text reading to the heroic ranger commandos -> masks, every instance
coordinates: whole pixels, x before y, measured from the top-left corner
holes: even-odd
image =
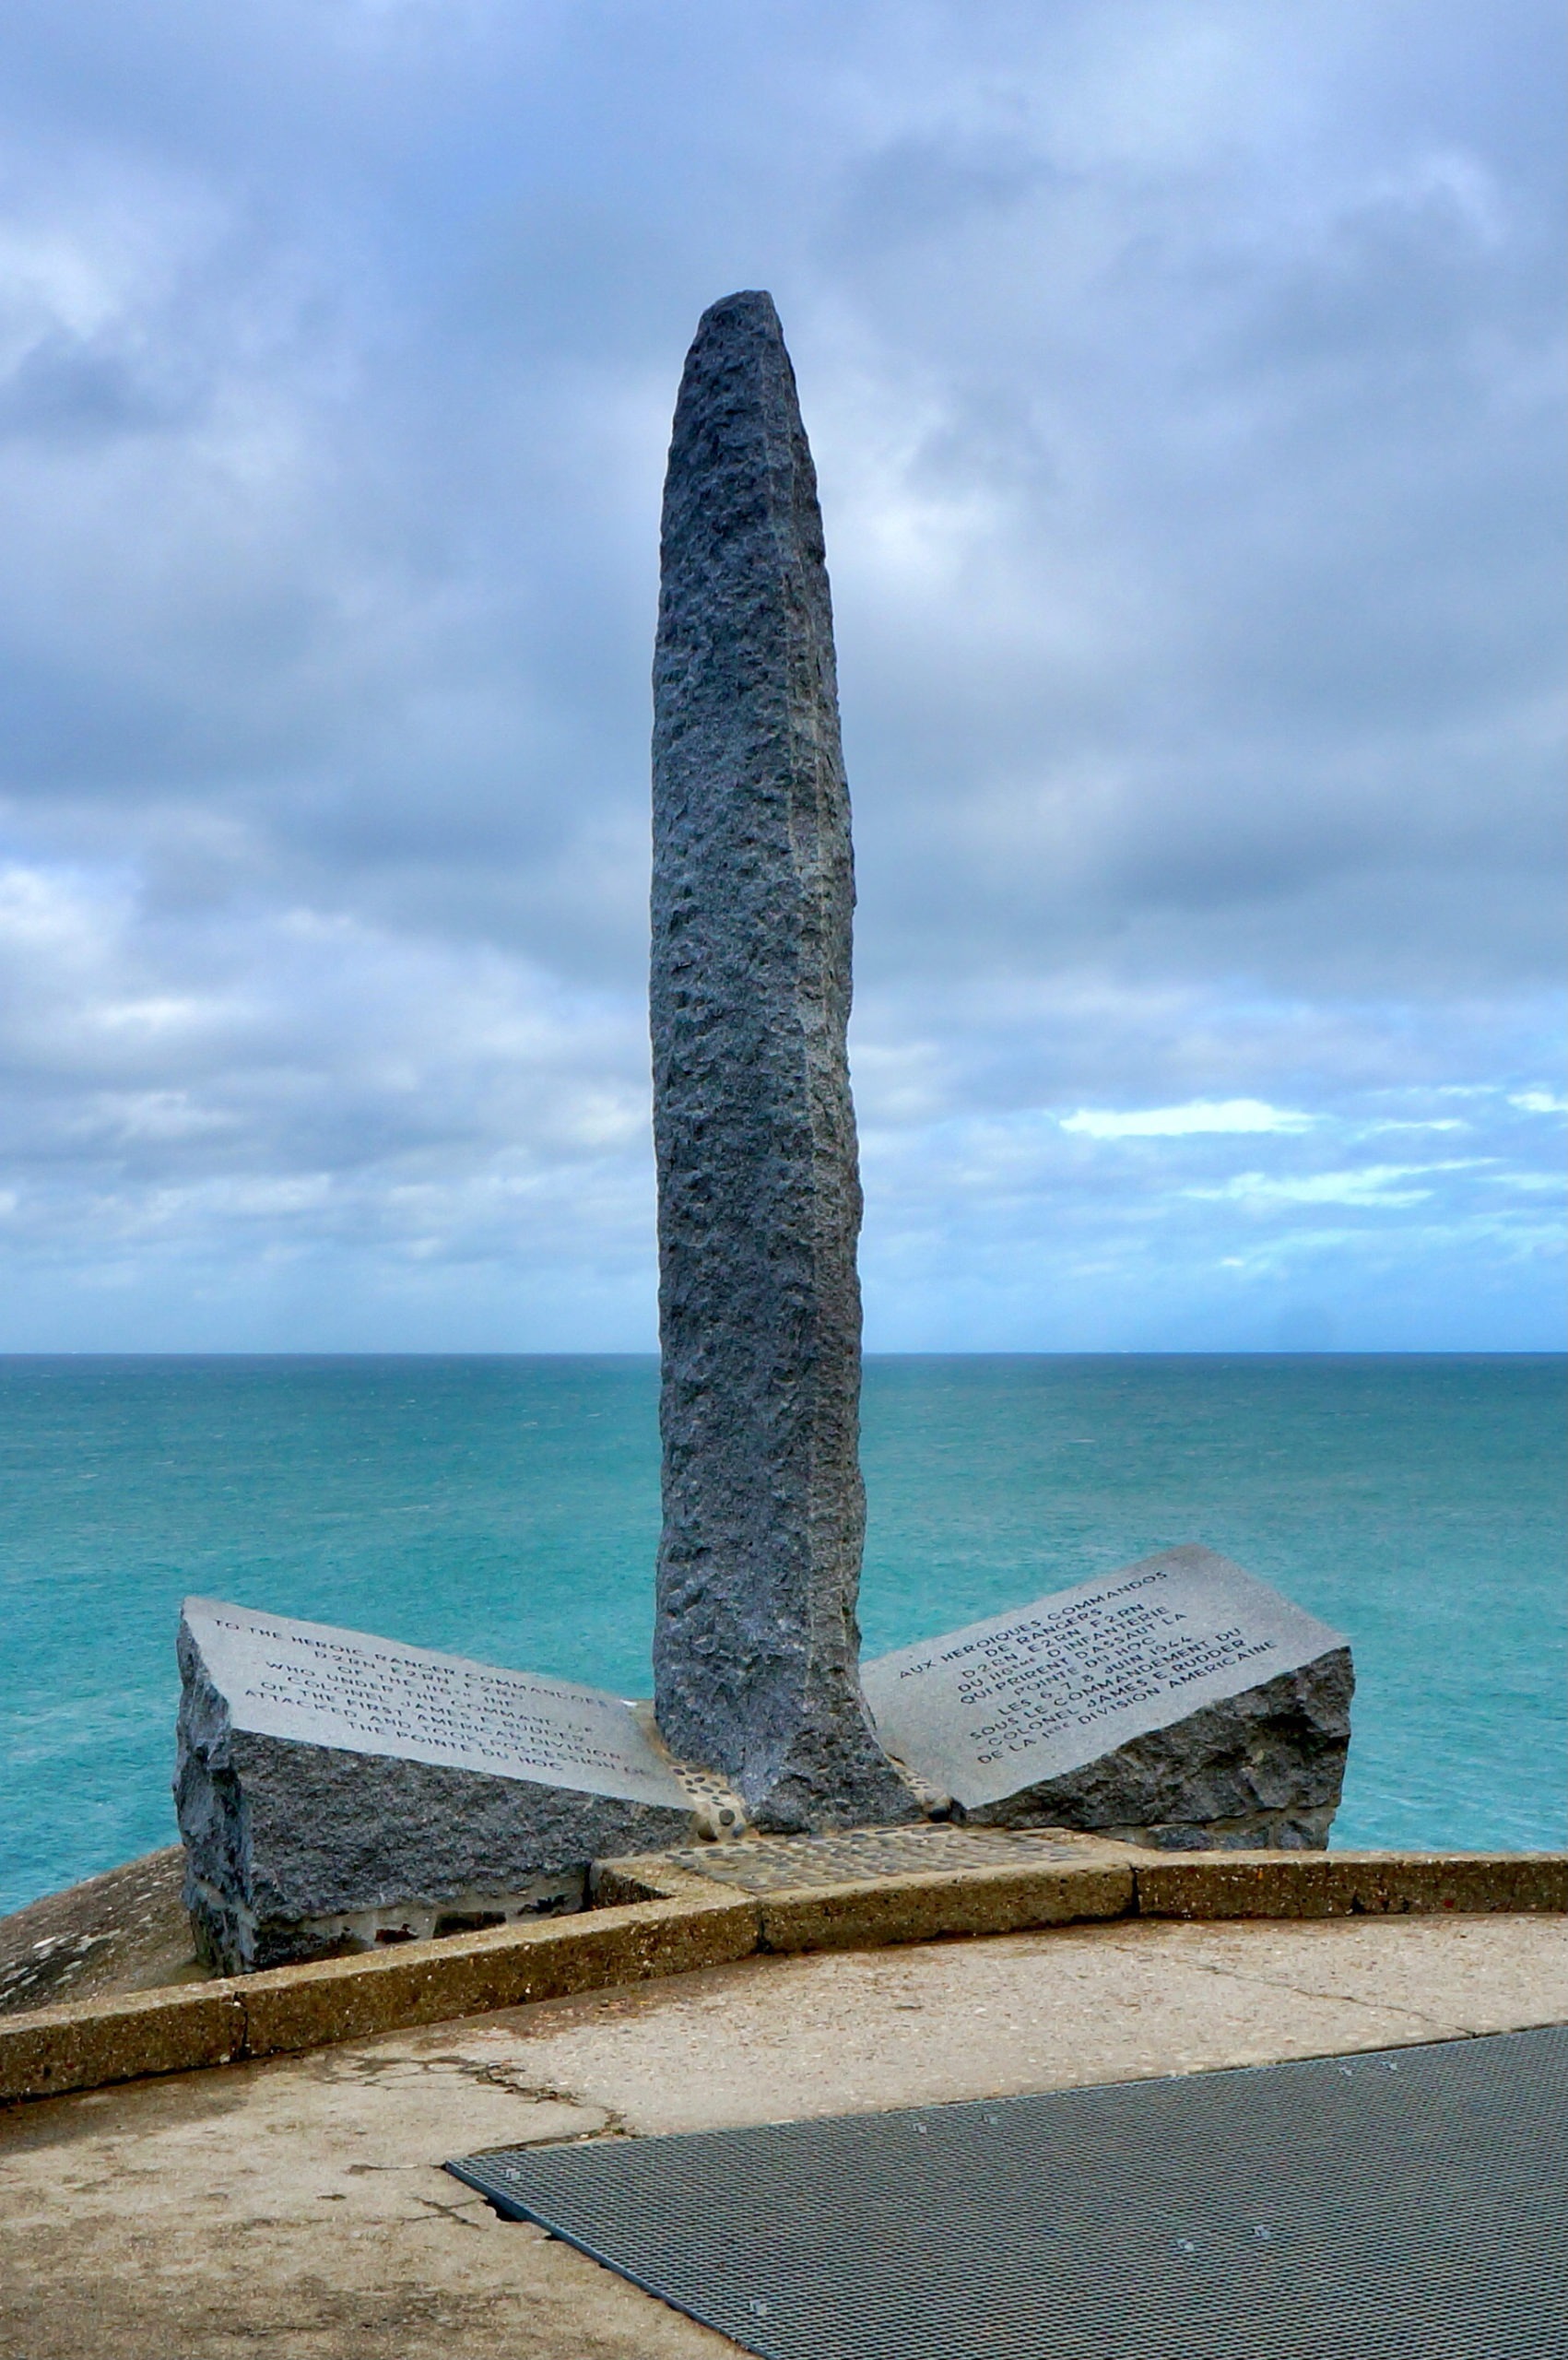
[[[680,1808],[683,1791],[624,1700],[572,1683],[498,1669],[356,1633],[192,1599],[183,1611],[212,1677],[224,1692],[235,1728],[342,1750],[422,1761]]]

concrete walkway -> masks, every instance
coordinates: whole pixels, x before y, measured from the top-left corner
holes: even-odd
[[[527,2142],[658,2132],[1098,2083],[1568,2021],[1568,1926],[1560,1915],[1181,1923],[1135,1920],[889,1949],[773,1957],[275,2059],[17,2106],[0,2116],[0,2360],[657,2360],[735,2349],[531,2228],[502,2224],[438,2167],[448,2155]]]

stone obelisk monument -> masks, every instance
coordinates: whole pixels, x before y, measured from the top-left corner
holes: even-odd
[[[866,1513],[857,1454],[861,1314],[855,1255],[862,1203],[846,1056],[854,886],[847,790],[841,749],[831,605],[815,474],[779,321],[769,294],[732,294],[704,313],[684,367],[666,477],[654,682],[652,1022],[659,1207],[663,1501],[654,1660],[657,1723],[673,1750],[727,1776],[760,1826],[792,1831],[915,1818],[918,1807],[876,1740],[860,1695],[855,1609]]]

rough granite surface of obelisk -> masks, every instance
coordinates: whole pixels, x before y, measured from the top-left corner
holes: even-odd
[[[716,302],[701,320],[678,394],[665,493],[654,681],[652,1027],[659,1210],[663,1508],[654,1656],[657,1723],[671,1748],[727,1776],[760,1827],[793,1831],[914,1818],[918,1807],[877,1740],[860,1696],[855,1610],[866,1512],[858,1457],[861,1316],[855,1254],[862,1203],[846,1053],[854,892],[848,796],[841,748],[830,596],[816,478],[777,313],[768,294],[750,290]]]

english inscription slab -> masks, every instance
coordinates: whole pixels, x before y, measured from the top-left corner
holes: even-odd
[[[1349,1738],[1350,1655],[1340,1635],[1224,1557],[1201,1547],[1182,1547],[865,1666],[865,1695],[885,1746],[924,1781],[947,1792],[965,1816],[1001,1824],[1060,1824],[1174,1843],[1321,1842],[1338,1797]]]
[[[626,1701],[568,1682],[499,1669],[357,1633],[195,1599],[187,1602],[178,1641],[183,1682],[174,1796],[186,1854],[185,1902],[206,1956],[228,1972],[243,1972],[352,1948],[582,1906],[592,1860],[689,1840],[695,1798]]]
[[[572,1682],[501,1669],[349,1631],[192,1598],[184,1603],[184,1619],[237,1729],[355,1752],[437,1764],[678,1809],[690,1809],[686,1793],[637,1720],[629,1702]]]

